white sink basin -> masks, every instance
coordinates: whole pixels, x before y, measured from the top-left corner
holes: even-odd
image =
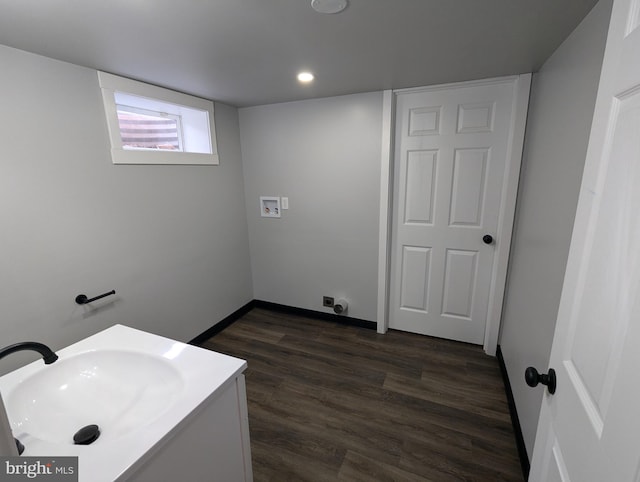
[[[110,482],[127,479],[149,460],[157,450],[189,424],[202,405],[217,398],[246,368],[245,361],[124,326],[116,325],[56,352],[60,359],[46,366],[41,359],[0,377],[0,388],[13,434],[26,446],[23,456],[79,456],[79,482]],[[98,439],[89,445],[73,445],[73,436],[79,429],[92,424],[98,425],[101,433]]]
[[[41,440],[56,443],[73,444],[73,436],[80,428],[92,424],[99,425],[102,439],[117,438],[131,431],[142,428],[155,420],[170,407],[179,396],[184,384],[179,372],[164,358],[136,352],[115,350],[102,350],[83,353],[59,360],[23,380],[5,399],[7,410],[11,415],[14,432],[25,432]]]

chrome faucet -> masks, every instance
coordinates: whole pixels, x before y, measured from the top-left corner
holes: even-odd
[[[1,396],[0,397],[0,455],[7,455],[12,456],[22,454],[24,447],[18,439],[13,438],[11,431],[10,425]],[[29,350],[38,352],[43,358],[45,364],[50,364],[56,361],[58,357],[51,349],[42,343],[34,342],[20,342],[0,349],[0,360],[8,355],[16,352]]]
[[[58,357],[52,350],[42,343],[34,342],[20,342],[0,349],[0,359],[1,359],[10,354],[15,352],[29,350],[38,352],[43,358],[45,364],[50,364],[56,361]]]

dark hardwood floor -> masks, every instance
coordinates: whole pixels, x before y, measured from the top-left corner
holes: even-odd
[[[247,360],[246,378],[254,481],[434,481],[523,481],[498,362],[483,353],[481,347],[395,331],[382,335],[368,329],[255,308],[201,346]]]

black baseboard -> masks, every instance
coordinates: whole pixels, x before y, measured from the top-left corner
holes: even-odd
[[[222,331],[251,310],[256,307],[290,314],[304,316],[317,319],[356,326],[364,328],[377,330],[377,323],[370,321],[333,314],[320,312],[312,310],[300,308],[254,299],[196,337],[187,343],[194,345],[199,345]]]
[[[288,306],[260,300],[253,300],[254,307],[257,307],[279,312],[308,317],[342,324],[346,324],[359,327],[376,330],[377,328],[377,323],[371,321],[344,316],[331,313],[320,312],[313,310]]]
[[[524,480],[528,480],[530,469],[530,464],[526,449],[513,395],[500,345],[498,345],[496,355],[499,362],[508,403],[517,448]]]
[[[250,311],[254,306],[254,300],[252,300],[231,314],[190,341],[188,343],[192,345],[199,345],[223,330],[232,324],[241,317]]]

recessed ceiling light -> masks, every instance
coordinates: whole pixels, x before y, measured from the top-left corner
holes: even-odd
[[[300,72],[297,77],[299,81],[303,83],[307,83],[311,82],[314,78],[313,74],[309,72]]]
[[[348,0],[312,0],[311,5],[313,9],[320,13],[331,14],[338,13],[342,11],[346,8],[348,4]]]

